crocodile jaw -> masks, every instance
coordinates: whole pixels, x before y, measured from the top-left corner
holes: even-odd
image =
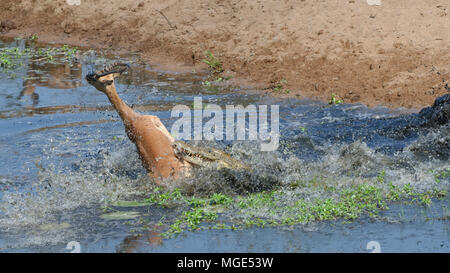
[[[220,150],[215,149],[211,148],[203,148],[191,146],[181,141],[175,141],[173,145],[174,151],[176,156],[183,159],[197,167],[214,167],[218,169],[226,168],[231,169],[244,169],[251,170],[248,166],[244,164],[240,161],[233,158],[228,154]]]

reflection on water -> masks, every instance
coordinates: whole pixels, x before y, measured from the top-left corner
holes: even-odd
[[[234,231],[228,230],[206,230],[198,232],[189,232],[167,241],[160,245],[146,242],[155,238],[153,233],[145,234],[139,239],[140,245],[133,241],[134,252],[171,252],[175,251],[192,252],[232,253],[241,252],[255,252],[259,253],[270,252],[280,253],[287,252],[320,253],[336,252],[340,253],[345,252],[370,253],[367,247],[368,242],[375,241],[380,244],[382,253],[405,252],[417,252],[421,253],[434,252],[450,253],[450,226],[448,220],[443,223],[437,220],[448,204],[444,202],[436,202],[431,208],[427,209],[398,205],[392,206],[390,210],[382,213],[383,221],[375,221],[365,218],[353,223],[329,222],[320,222],[296,227],[266,228],[254,228]]]
[[[100,124],[102,123],[111,122],[111,120],[99,120],[95,121],[91,121],[77,122],[61,124],[56,125],[52,126],[44,127],[36,129],[25,131],[24,134],[31,134],[43,131],[60,128],[73,127],[78,127],[84,125]]]
[[[36,59],[30,58],[25,79],[23,82],[23,88],[18,98],[19,100],[24,96],[29,96],[32,98],[33,106],[37,105],[39,101],[39,94],[35,92],[37,86],[46,87],[52,89],[73,89],[81,86],[82,69],[82,65],[78,63],[72,64],[67,63],[59,64],[52,64],[46,63],[42,64],[42,59]]]
[[[105,96],[84,82],[84,75],[96,67],[101,67],[106,60],[103,56],[81,51],[78,63],[56,58],[51,61],[24,59],[24,66],[16,71],[16,78],[0,72],[0,200],[0,251],[49,251],[66,252],[66,242],[79,240],[83,251],[101,252],[240,251],[350,251],[365,252],[365,240],[380,240],[394,251],[421,251],[410,244],[421,241],[423,251],[448,251],[448,221],[435,220],[433,225],[426,225],[423,214],[416,216],[422,209],[407,207],[406,219],[396,223],[387,221],[354,223],[350,226],[337,226],[331,223],[287,229],[254,229],[239,231],[213,231],[189,232],[171,240],[163,240],[159,234],[163,231],[158,223],[164,216],[167,220],[177,214],[177,209],[164,210],[152,206],[131,209],[140,215],[135,219],[116,221],[102,219],[103,205],[114,200],[145,196],[151,189],[134,147],[127,138],[121,121]],[[259,172],[257,178],[270,178],[283,186],[297,180],[306,180],[316,177],[332,177],[341,186],[385,172],[387,178],[397,185],[411,184],[413,188],[426,190],[437,185],[431,170],[450,168],[448,145],[450,125],[424,131],[417,125],[420,119],[401,110],[393,111],[384,108],[368,109],[361,105],[344,105],[333,106],[313,101],[285,100],[249,93],[237,88],[201,85],[206,75],[190,73],[173,75],[153,70],[131,55],[123,57],[133,65],[130,73],[120,78],[117,86],[120,96],[137,111],[158,116],[169,129],[174,121],[170,114],[172,107],[177,104],[192,106],[194,96],[201,95],[204,102],[220,105],[280,104],[280,118],[281,146],[276,153],[260,153],[258,143],[232,143],[224,141],[216,144],[243,159]],[[230,189],[234,186],[225,181],[222,173],[206,171],[192,181],[186,180],[181,187],[192,187],[191,191],[212,192]],[[443,216],[448,200],[435,203],[437,214]],[[377,230],[383,230],[384,238],[367,238],[363,236],[365,230],[375,237]],[[297,194],[314,197],[319,193],[312,192],[288,192],[287,196]],[[134,226],[146,226],[143,234],[134,234]],[[449,180],[443,179],[438,186],[449,190]],[[394,208],[387,213],[401,214],[404,208]],[[252,177],[239,182],[252,183]],[[436,246],[445,241],[443,248]]]
[[[164,232],[163,228],[156,226],[151,227],[142,235],[133,235],[126,237],[123,241],[117,248],[117,252],[125,253],[129,253],[140,252],[144,248],[150,247],[151,248],[157,248],[163,245],[163,238],[161,235],[162,232]]]

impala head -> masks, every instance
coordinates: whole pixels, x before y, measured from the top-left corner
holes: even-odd
[[[128,64],[122,63],[114,63],[105,67],[103,70],[90,73],[86,75],[86,79],[88,83],[92,85],[98,90],[106,94],[114,85],[114,78],[118,77],[130,67]]]

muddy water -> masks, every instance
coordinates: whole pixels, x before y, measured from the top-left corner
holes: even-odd
[[[145,196],[151,188],[133,146],[126,137],[122,123],[104,95],[87,84],[83,78],[87,73],[112,59],[123,59],[132,64],[132,71],[120,78],[117,87],[122,98],[137,111],[158,116],[169,129],[175,120],[170,115],[172,107],[178,104],[192,106],[195,96],[202,96],[203,101],[220,105],[280,105],[280,147],[276,153],[260,153],[258,143],[224,141],[216,144],[244,160],[259,172],[257,179],[269,177],[266,181],[280,185],[319,176],[334,179],[336,186],[348,184],[357,179],[374,177],[382,172],[397,186],[409,183],[416,190],[423,191],[436,188],[448,190],[450,183],[448,177],[437,184],[432,171],[450,169],[448,138],[450,129],[448,125],[433,129],[416,129],[417,117],[403,110],[394,111],[383,108],[369,109],[361,105],[330,105],[316,101],[275,99],[243,89],[201,84],[207,77],[199,73],[171,74],[154,70],[133,56],[103,56],[98,53],[86,51],[78,57],[78,62],[57,56],[51,60],[42,60],[25,57],[20,61],[25,65],[14,70],[14,75],[2,70],[0,76],[0,251],[49,252],[68,252],[66,246],[69,241],[78,241],[85,252],[143,251],[148,252],[196,251],[305,252],[367,252],[367,243],[374,240],[379,242],[383,252],[449,252],[448,199],[434,201],[431,207],[394,205],[377,220],[363,218],[350,224],[338,221],[311,224],[286,228],[255,228],[236,231],[222,230],[208,230],[184,233],[174,239],[162,239],[157,224],[162,217],[169,218],[178,212],[154,207],[140,207],[133,209],[145,219],[145,225],[149,227],[144,234],[136,234],[135,227],[143,225],[138,218],[127,220],[110,220],[99,217],[105,213],[104,205],[116,200]],[[189,188],[190,183],[179,185],[197,193],[235,190],[216,174],[204,173],[195,180],[198,186]],[[0,42],[0,47],[26,47],[23,41]],[[305,191],[311,198],[319,193]],[[241,183],[253,184],[255,178]],[[213,184],[211,177],[217,178],[219,183]]]

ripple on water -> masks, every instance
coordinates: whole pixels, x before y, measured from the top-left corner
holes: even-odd
[[[227,88],[211,90],[201,84],[204,76],[195,74],[170,75],[134,65],[131,73],[120,79],[118,86],[121,96],[139,112],[158,115],[169,129],[174,120],[170,118],[170,110],[177,102],[191,107],[194,95],[202,95],[204,102],[213,102],[223,106],[227,104],[280,104],[280,120],[281,144],[276,152],[260,152],[258,142],[221,142],[208,144],[222,148],[252,167],[253,172],[208,169],[196,170],[193,177],[167,183],[168,189],[181,188],[185,194],[204,195],[220,192],[235,195],[279,188],[285,193],[283,201],[288,204],[300,195],[307,200],[332,197],[329,193],[309,187],[290,187],[295,182],[316,180],[342,189],[358,183],[365,183],[384,172],[384,179],[400,187],[410,183],[413,190],[424,191],[437,188],[449,190],[449,178],[436,183],[435,171],[450,169],[449,124],[436,129],[404,131],[405,126],[414,124],[414,117],[399,110],[393,112],[383,108],[369,109],[361,105],[344,105],[333,106],[310,100],[284,100],[271,97],[230,92]],[[133,145],[128,141],[121,123],[104,95],[94,90],[81,79],[86,72],[105,63],[106,59],[96,57],[90,52],[82,58],[81,73],[69,75],[79,84],[70,89],[53,88],[41,82],[34,82],[38,99],[17,96],[23,91],[23,76],[0,82],[0,113],[0,160],[5,163],[0,166],[0,249],[11,247],[29,249],[33,246],[43,247],[73,240],[109,238],[129,233],[129,229],[116,222],[107,222],[98,217],[103,213],[102,205],[118,200],[147,195],[152,189]],[[27,72],[25,67],[18,75],[25,76]],[[52,73],[43,66],[43,73]],[[255,214],[266,215],[263,210]],[[153,210],[145,213],[158,213]]]

